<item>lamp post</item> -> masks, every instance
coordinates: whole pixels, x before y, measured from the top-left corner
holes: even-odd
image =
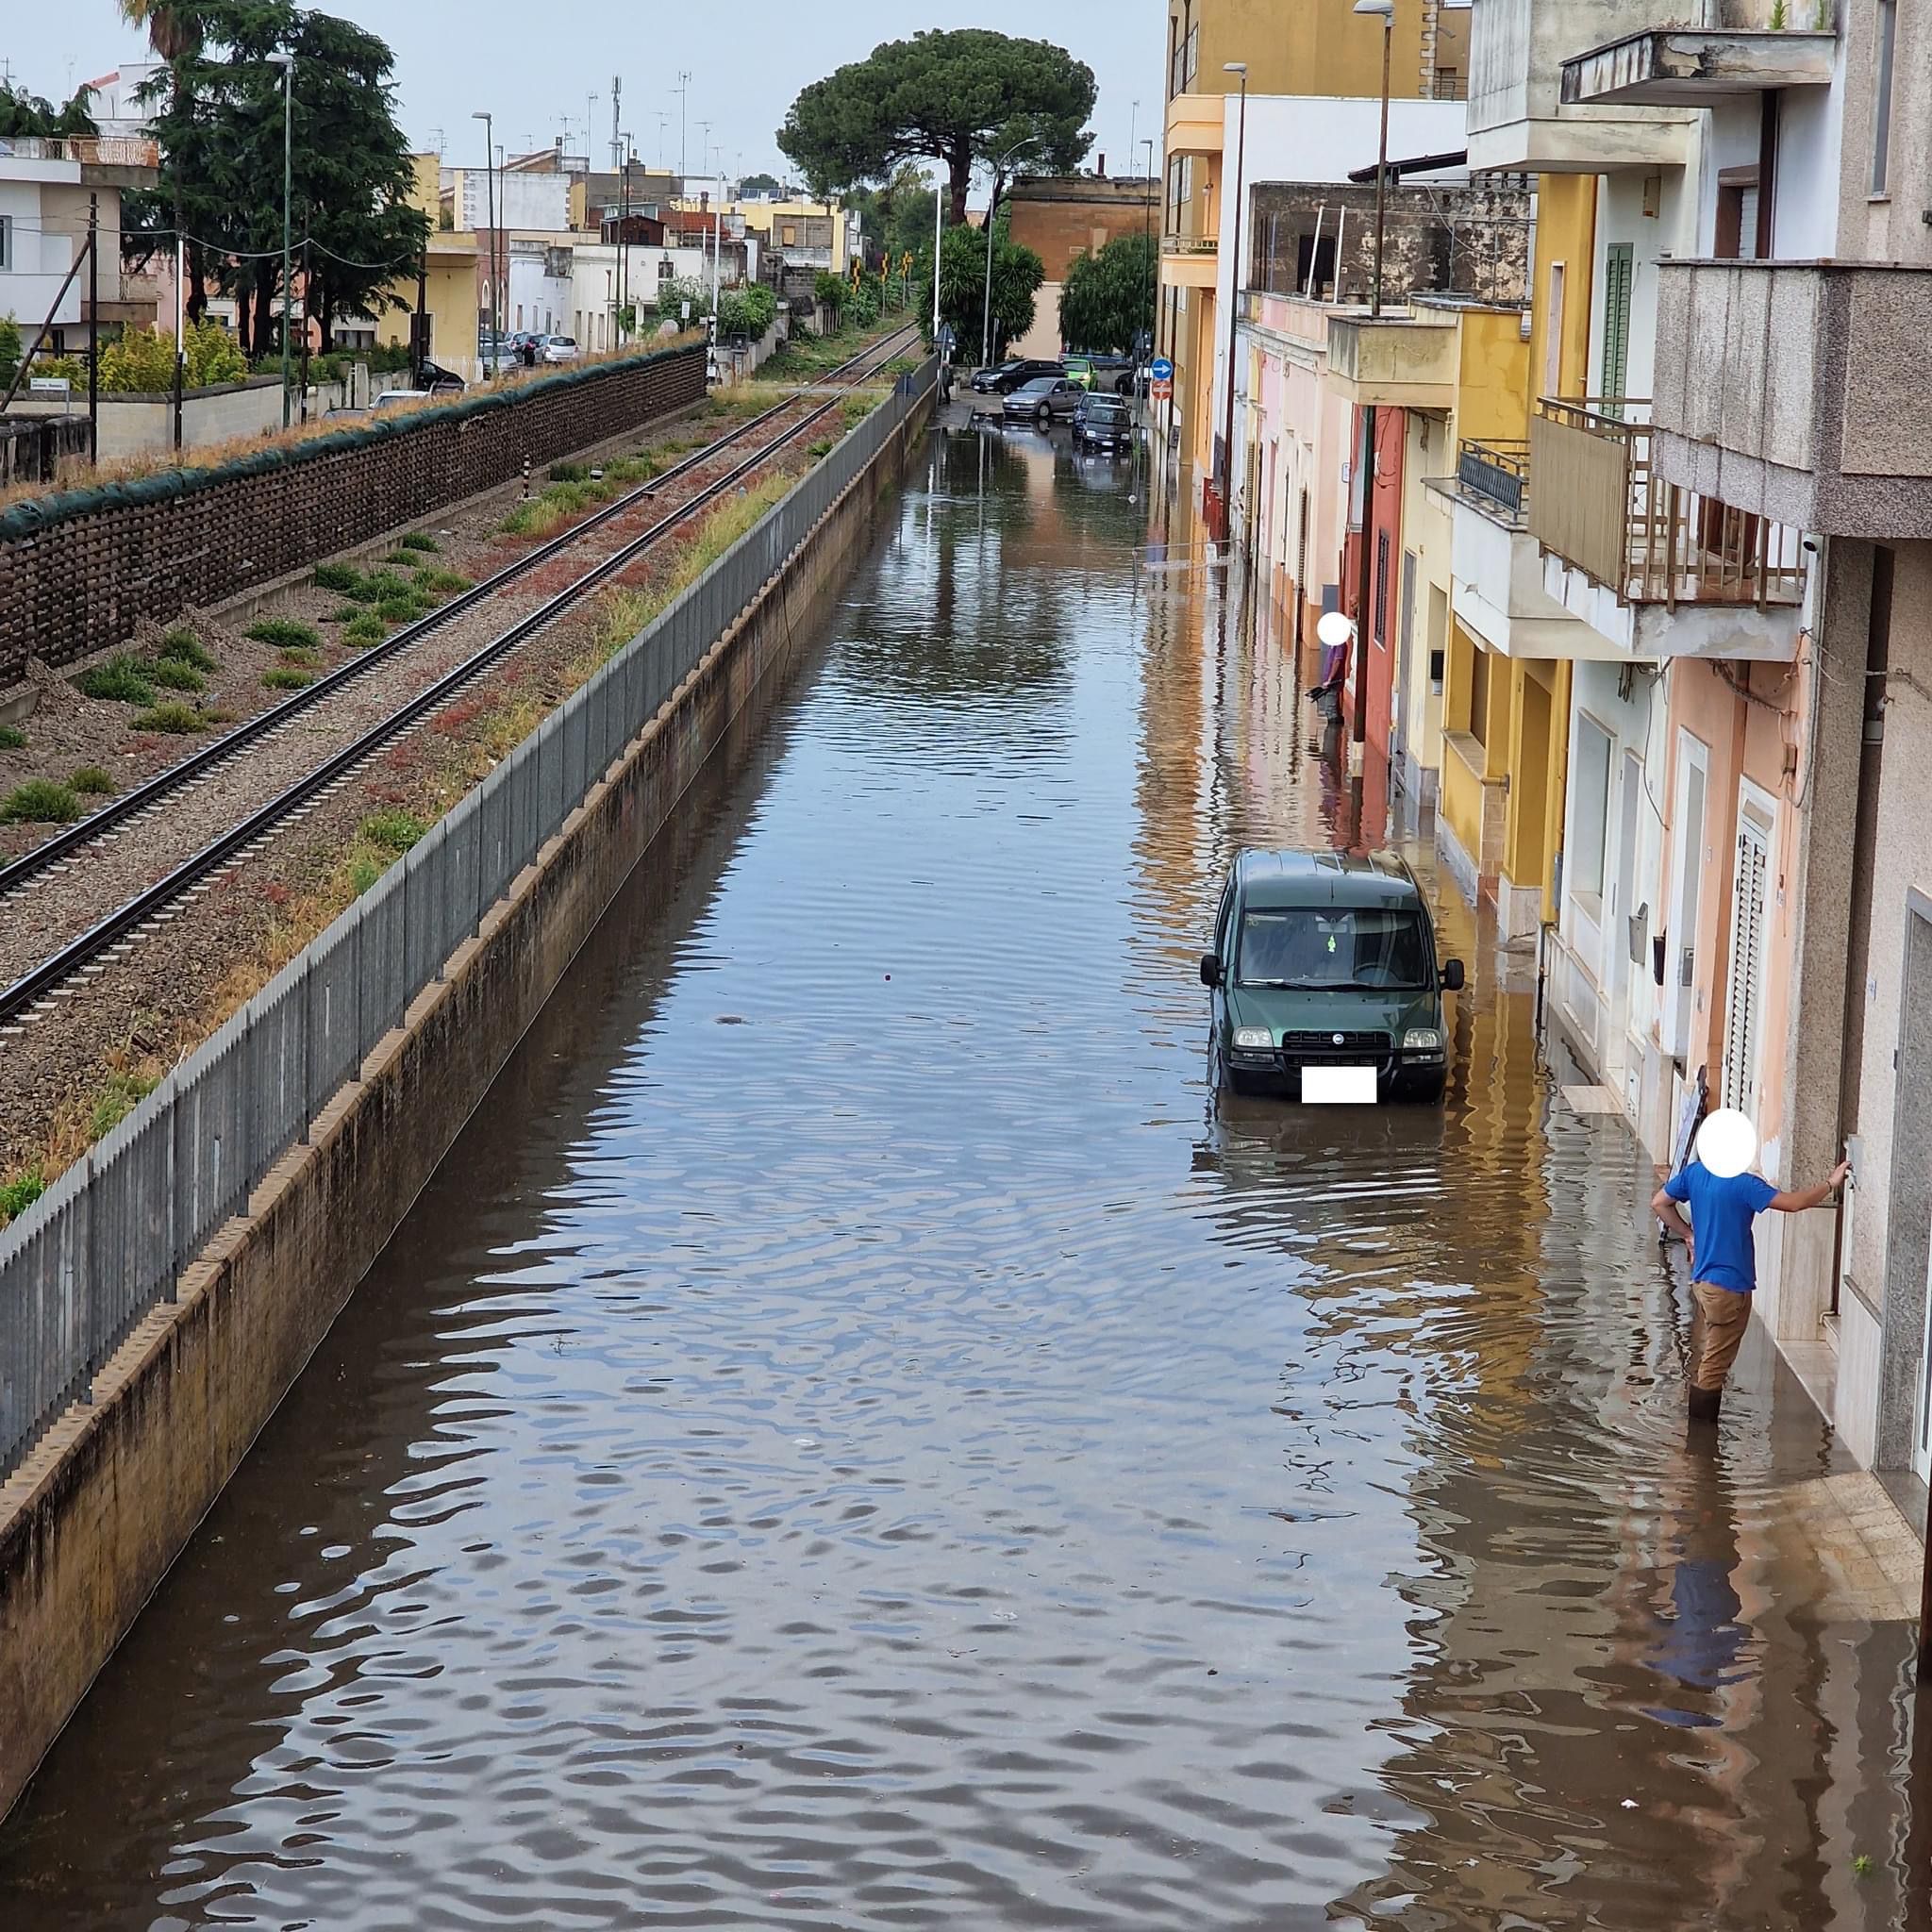
[[[940,349],[941,313],[941,255],[942,242],[944,200],[944,183],[941,181],[935,184],[935,261],[933,290],[933,339],[935,350]]]
[[[995,160],[986,220],[987,241],[983,304],[982,367],[990,364],[990,308],[994,222],[1001,178],[1008,163],[1026,149],[1038,143],[1033,137],[1017,143]]]
[[[1241,225],[1247,77],[1246,62],[1224,62],[1224,71],[1239,76],[1241,91],[1236,175],[1234,181],[1234,215],[1229,269],[1226,391],[1221,483],[1221,504],[1224,538],[1227,535],[1231,508],[1232,483],[1232,441],[1241,258]]]
[[[1383,283],[1385,202],[1387,179],[1391,59],[1394,10],[1393,0],[1355,0],[1354,13],[1380,18],[1383,28],[1383,41],[1379,141],[1375,201],[1371,317],[1380,317]]]
[[[290,323],[291,296],[291,96],[294,56],[284,51],[268,54],[268,63],[281,70],[284,108],[284,192],[282,265],[281,365],[283,427],[289,428],[291,419]]]
[[[483,121],[486,131],[486,178],[487,214],[490,234],[488,275],[491,339],[491,350],[485,371],[492,381],[501,374],[501,332],[498,312],[499,290],[496,264],[497,256],[495,224],[493,121],[490,111],[474,111],[471,118]]]
[[[1143,201],[1143,239],[1147,245],[1149,268],[1149,323],[1146,330],[1148,353],[1152,353],[1158,299],[1157,264],[1152,240],[1151,220],[1155,181],[1154,142],[1152,138],[1141,138],[1140,144],[1147,153],[1147,192]],[[1138,358],[1141,346],[1137,338],[1136,352]]]

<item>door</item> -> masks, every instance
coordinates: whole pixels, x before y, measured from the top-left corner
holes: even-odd
[[[1606,251],[1600,393],[1608,413],[1621,415],[1621,408],[1609,407],[1620,402],[1626,395],[1629,329],[1634,266],[1632,243],[1609,243]]]
[[[1406,740],[1405,722],[1412,666],[1416,589],[1417,560],[1415,553],[1405,548],[1402,562],[1398,628],[1398,652],[1391,701],[1391,758],[1401,758]]]
[[[1708,755],[1706,746],[1689,733],[1680,729],[1674,814],[1673,908],[1667,937],[1663,992],[1667,1024],[1665,1044],[1672,1057],[1681,1059],[1689,1053],[1694,999],[1695,950],[1705,855],[1705,800]]]
[[[1922,1343],[1921,1365],[1921,1389],[1912,1444],[1912,1466],[1914,1474],[1923,1481],[1932,1486],[1932,1244],[1928,1244],[1928,1273],[1926,1301],[1926,1321]]]
[[[1627,1023],[1631,970],[1647,956],[1648,910],[1638,899],[1636,874],[1639,833],[1639,810],[1642,794],[1643,770],[1641,757],[1628,750],[1624,755],[1619,787],[1615,871],[1607,894],[1606,966],[1611,1001],[1611,1040],[1617,1051]]]
[[[1767,887],[1771,826],[1760,805],[1748,797],[1740,801],[1734,861],[1731,952],[1727,990],[1722,1088],[1723,1102],[1755,1119],[1757,1112],[1767,927]]]

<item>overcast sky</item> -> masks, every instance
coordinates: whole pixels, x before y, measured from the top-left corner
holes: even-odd
[[[480,163],[482,132],[471,112],[491,109],[499,142],[517,149],[548,143],[567,128],[579,152],[587,111],[595,117],[599,158],[608,163],[612,75],[623,75],[624,124],[646,162],[678,165],[678,70],[691,73],[685,109],[689,173],[700,173],[705,121],[728,174],[784,171],[774,135],[799,88],[885,41],[928,26],[977,25],[1056,42],[1092,68],[1099,83],[1094,156],[1105,152],[1109,173],[1124,173],[1136,98],[1139,134],[1155,133],[1160,102],[1163,11],[1147,0],[977,0],[967,12],[925,15],[887,0],[836,0],[828,7],[806,8],[796,0],[732,0],[728,6],[642,7],[615,0],[335,0],[326,8],[380,33],[395,51],[401,122],[414,144]],[[143,52],[143,38],[123,23],[113,0],[1,0],[0,57],[17,83],[53,98]]]

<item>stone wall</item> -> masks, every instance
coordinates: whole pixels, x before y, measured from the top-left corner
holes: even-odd
[[[441,508],[518,477],[525,461],[539,466],[703,398],[705,348],[686,343],[261,450],[208,470],[174,472],[30,500],[0,515],[0,691],[23,678],[30,656],[58,667],[122,641],[144,620],[167,621],[188,608],[214,605]]]

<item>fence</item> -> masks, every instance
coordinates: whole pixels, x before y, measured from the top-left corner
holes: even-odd
[[[225,1221],[245,1209],[250,1193],[372,1052],[608,768],[891,436],[936,379],[937,363],[927,358],[723,557],[580,688],[367,891],[0,1236],[0,1477],[12,1469],[64,1407],[86,1396],[93,1376],[146,1310],[174,1298],[178,1276]]]

